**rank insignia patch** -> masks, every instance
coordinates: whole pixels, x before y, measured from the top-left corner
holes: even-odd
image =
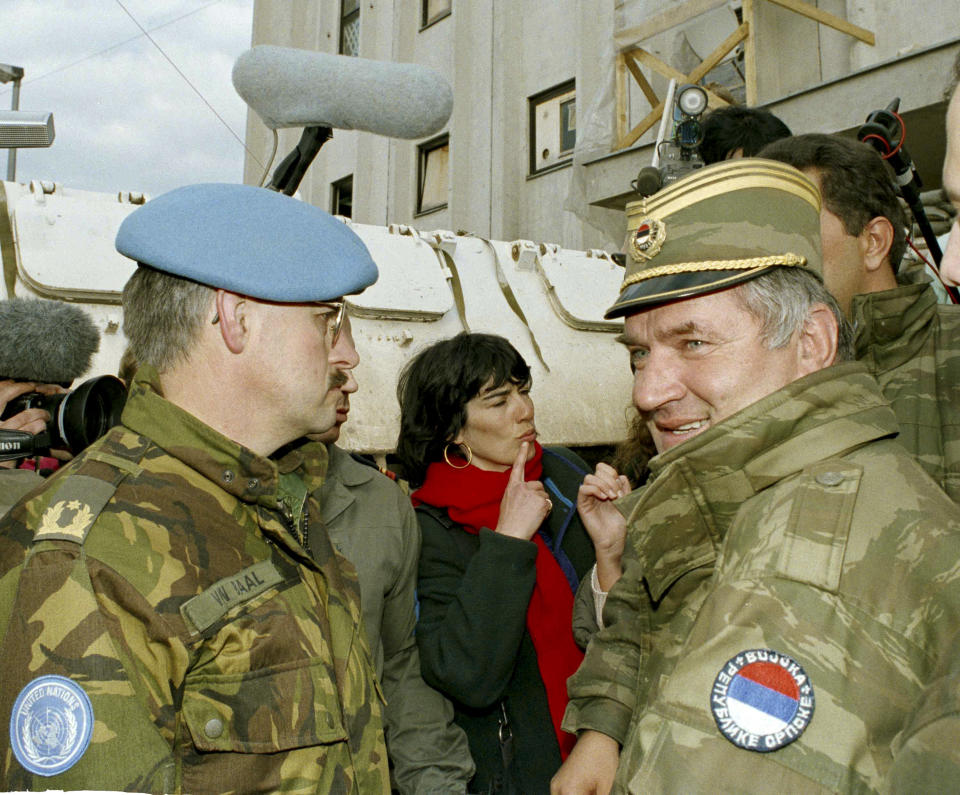
[[[24,768],[37,775],[52,776],[68,770],[83,756],[90,742],[93,723],[93,711],[89,698],[77,683],[63,676],[47,675],[33,680],[22,689],[14,705],[10,720],[10,744],[17,759]]]
[[[643,218],[638,227],[630,236],[629,246],[631,255],[635,261],[640,262],[649,261],[659,253],[666,238],[666,230],[663,222],[653,218]]]
[[[792,657],[770,650],[756,649],[741,652],[725,664],[715,679],[710,698],[711,709],[720,732],[733,744],[745,749],[760,752],[770,752],[782,748],[797,739],[810,723],[814,709],[814,691],[805,671]]]

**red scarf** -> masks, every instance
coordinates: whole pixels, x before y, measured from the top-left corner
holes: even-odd
[[[574,596],[566,577],[538,532],[531,540],[537,545],[535,586],[527,609],[526,624],[536,652],[539,671],[546,692],[550,714],[563,760],[567,757],[576,740],[575,736],[561,730],[561,721],[568,701],[565,681],[576,671],[583,659],[583,653],[575,643],[572,630],[572,615]],[[499,520],[500,504],[510,477],[510,469],[500,472],[482,470],[472,465],[457,469],[442,461],[429,464],[424,485],[411,495],[414,505],[422,503],[446,509],[450,518],[467,532],[478,535],[480,528],[495,529]],[[525,465],[525,480],[539,480],[542,474],[542,447],[535,443],[535,454]]]

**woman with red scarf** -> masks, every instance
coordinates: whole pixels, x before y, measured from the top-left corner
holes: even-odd
[[[423,678],[453,700],[457,722],[466,732],[477,769],[470,792],[548,793],[550,780],[577,739],[560,728],[567,701],[566,682],[584,657],[573,636],[574,597],[583,582],[577,624],[590,624],[596,600],[619,577],[625,522],[610,502],[630,490],[627,480],[602,463],[593,475],[575,454],[562,448],[542,448],[537,441],[529,366],[508,341],[495,335],[465,333],[426,348],[409,363],[400,378],[401,428],[396,453],[412,486],[423,536],[418,585],[420,613],[417,635]]]

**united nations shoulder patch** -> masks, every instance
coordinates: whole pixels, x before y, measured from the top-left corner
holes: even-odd
[[[770,650],[756,649],[744,651],[729,660],[715,678],[710,698],[712,713],[721,732],[732,743],[744,749],[760,752],[775,751],[791,743],[801,735],[811,721],[814,709],[814,694],[812,686],[802,667],[792,657]]]
[[[629,247],[631,255],[635,261],[640,262],[649,261],[659,253],[666,239],[666,229],[663,222],[654,218],[644,218],[630,237]]]
[[[62,676],[48,675],[33,680],[22,689],[14,705],[10,720],[10,742],[16,758],[26,770],[42,776],[53,776],[68,770],[83,756],[90,742],[93,723],[93,710],[88,696],[76,682]]]

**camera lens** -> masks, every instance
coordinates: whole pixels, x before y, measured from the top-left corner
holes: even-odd
[[[118,424],[126,398],[126,388],[121,380],[113,376],[101,376],[86,381],[73,391],[64,395],[52,396],[63,400],[55,414],[51,408],[51,414],[55,419],[55,428],[51,428],[51,447],[64,447],[76,454],[104,434],[114,425]]]

